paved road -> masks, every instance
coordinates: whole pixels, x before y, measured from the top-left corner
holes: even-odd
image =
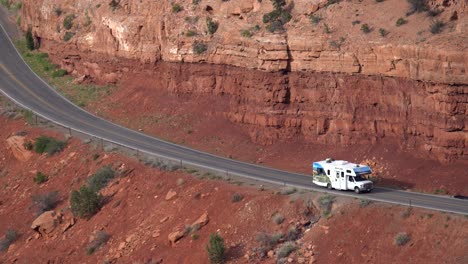
[[[91,114],[78,107],[66,99],[48,85],[34,73],[30,69],[24,62],[10,41],[3,27],[0,31],[0,89],[3,94],[20,105],[43,117],[67,127],[109,141],[174,160],[221,173],[240,176],[272,183],[284,184],[301,188],[326,192],[328,190],[313,185],[310,176],[273,169],[237,161],[216,156],[174,144],[130,130],[102,119]],[[462,200],[453,198],[379,188],[376,188],[372,193],[357,195],[351,192],[331,191],[335,194],[405,205],[412,204],[412,206],[426,208],[455,213],[468,214],[468,200]],[[305,167],[311,164],[304,164]]]

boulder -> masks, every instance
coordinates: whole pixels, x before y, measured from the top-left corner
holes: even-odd
[[[173,245],[184,236],[184,232],[180,231],[176,231],[171,233],[168,235],[168,240],[170,241],[171,245]]]
[[[25,161],[29,160],[32,155],[32,153],[24,148],[25,138],[24,136],[12,136],[7,139],[7,143],[13,154],[16,159],[20,161]]]
[[[208,213],[206,212],[200,216],[192,225],[192,226],[196,226],[201,227],[206,225],[209,221]]]
[[[35,230],[41,234],[41,235],[46,236],[53,232],[59,224],[60,222],[55,212],[53,211],[48,211],[43,213],[39,216],[39,217],[34,220],[31,226],[31,228]]]
[[[165,198],[166,201],[168,201],[175,197],[177,194],[174,190],[170,189]]]

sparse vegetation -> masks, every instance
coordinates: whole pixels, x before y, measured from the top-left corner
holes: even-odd
[[[177,13],[182,11],[183,9],[181,5],[177,3],[173,3],[172,6],[172,13]]]
[[[58,69],[54,71],[53,71],[51,75],[54,78],[62,77],[66,75],[67,73],[67,71],[63,69]]]
[[[445,24],[442,22],[438,20],[437,20],[433,22],[432,22],[430,26],[430,32],[433,34],[437,34],[441,32]]]
[[[435,17],[442,13],[442,10],[440,9],[432,9],[428,11],[427,14],[430,17]]]
[[[267,30],[273,33],[274,32],[279,31],[284,29],[284,25],[290,21],[292,17],[292,16],[289,11],[285,8],[286,2],[285,0],[271,0],[272,3],[274,7],[274,9],[272,12],[268,13],[263,16],[263,23],[268,24],[266,27]]]
[[[447,190],[443,189],[437,189],[432,193],[437,194],[446,194],[449,192]]]
[[[298,190],[294,187],[288,186],[289,187],[285,187],[281,189],[280,193],[283,195],[289,195],[294,193]]]
[[[192,0],[192,4],[194,5],[198,5],[201,1],[202,0]]]
[[[327,23],[324,23],[324,30],[323,28],[324,32],[324,33],[329,34],[331,33],[331,31]]]
[[[361,29],[362,32],[366,33],[366,34],[371,32],[371,30],[368,24],[362,24]]]
[[[355,20],[351,22],[353,23],[352,24],[353,26],[361,23],[361,21],[359,20]]]
[[[39,215],[47,211],[53,210],[58,204],[60,201],[59,194],[56,190],[52,192],[45,193],[43,194],[39,194],[31,197],[33,203],[32,207],[36,209],[36,214]]]
[[[188,30],[185,34],[185,36],[190,37],[196,36],[196,32],[191,30]]]
[[[13,243],[17,240],[18,234],[15,230],[9,229],[8,229],[5,234],[5,236],[4,238],[0,240],[0,252],[2,252],[7,251],[11,244]]]
[[[249,30],[241,30],[241,36],[248,38],[251,38],[253,35],[251,31]]]
[[[192,49],[195,54],[199,55],[206,52],[207,50],[207,46],[204,42],[196,41],[195,41],[192,46]]]
[[[215,233],[210,235],[209,245],[205,246],[208,253],[210,262],[212,264],[219,264],[224,263],[224,259],[225,247],[223,238],[219,235],[219,234]]]
[[[111,0],[111,2],[109,4],[110,8],[111,6],[112,11],[114,11],[118,8],[120,7],[120,0]],[[98,6],[97,8],[99,8]]]
[[[410,8],[408,12],[409,15],[414,13],[417,12],[423,12],[428,10],[428,6],[427,5],[426,0],[407,0],[410,5]]]
[[[34,40],[32,33],[32,30],[33,29],[29,28],[28,29],[25,36],[26,42],[26,46],[28,50],[33,50],[35,49],[35,45]]]
[[[277,224],[278,224],[278,225],[283,223],[285,219],[284,216],[279,213],[275,213],[272,218],[272,221]]]
[[[73,38],[75,34],[75,33],[67,31],[64,36],[63,39],[66,43],[67,42]]]
[[[34,144],[34,151],[40,154],[47,153],[48,155],[52,155],[56,153],[61,152],[64,148],[66,144],[65,142],[61,141],[59,141],[51,137],[45,136],[41,136],[36,139],[36,140]]]
[[[234,193],[231,198],[231,200],[233,203],[236,202],[241,202],[239,201],[243,200],[244,197],[240,194],[238,193]]]
[[[379,29],[379,35],[380,33],[381,37],[385,37],[388,33],[389,32],[382,28]]]
[[[297,249],[297,248],[294,242],[285,242],[277,252],[277,259],[280,259],[288,257],[289,255],[290,254]]]
[[[74,14],[72,14],[67,16],[66,16],[63,22],[63,25],[65,29],[70,30],[73,26],[73,22],[75,18],[76,18]]]
[[[412,207],[407,207],[407,209],[401,213],[401,217],[405,219],[409,217],[411,215],[412,211]]]
[[[95,251],[105,244],[106,244],[110,237],[111,236],[107,233],[103,231],[97,231],[94,239],[87,247],[87,253],[88,255],[92,255]]]
[[[88,179],[87,181],[89,188],[97,192],[99,191],[107,185],[115,176],[115,171],[109,166],[105,166],[101,168],[89,178]]]
[[[300,229],[294,226],[291,226],[288,230],[286,234],[286,240],[290,241],[294,241],[298,239],[299,238],[301,233],[300,234]]]
[[[63,12],[60,6],[55,6],[54,9],[54,13],[55,13],[57,17],[61,16],[61,15]]]
[[[48,176],[43,173],[39,171],[40,172],[37,172],[35,177],[33,179],[34,182],[38,184],[40,184],[44,183],[48,181]]]
[[[329,6],[340,2],[340,0],[328,0],[327,4],[325,5]]]
[[[331,195],[327,194],[319,198],[318,201],[319,206],[322,210],[322,215],[324,216],[328,216],[331,212],[332,206],[335,199],[335,197]]]
[[[321,16],[312,14],[310,17],[310,20],[313,25],[318,25],[322,19],[322,17]]]
[[[219,23],[215,21],[212,20],[212,18],[208,17],[207,16],[206,21],[207,29],[209,34],[212,35],[218,30]]]
[[[21,112],[23,116],[24,120],[25,119],[28,124],[32,125],[33,123],[33,115],[34,115],[32,111],[28,110],[22,110]],[[27,149],[25,145],[24,144],[26,150],[30,150],[32,149]]]
[[[24,148],[29,151],[33,150],[34,146],[32,142],[30,141],[26,141],[23,145]]]
[[[366,207],[372,203],[372,201],[367,199],[361,199],[359,204],[361,208],[362,208]]]
[[[80,191],[73,190],[71,194],[70,199],[71,210],[74,216],[85,218],[90,218],[99,211],[101,206],[102,196],[93,189],[86,186],[81,186]]]
[[[403,25],[407,23],[407,20],[403,19],[405,18],[400,17],[396,22],[396,26],[398,27]]]
[[[265,232],[261,232],[256,235],[256,241],[260,243],[262,247],[266,250],[269,250],[275,247],[279,242],[282,239],[283,235],[279,233],[271,234],[269,234]]]
[[[408,243],[410,240],[411,239],[409,235],[408,234],[403,232],[404,233],[401,233],[397,234],[394,241],[395,245],[400,246],[402,246]]]

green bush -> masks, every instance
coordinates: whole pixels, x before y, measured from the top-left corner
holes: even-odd
[[[63,12],[60,6],[56,6],[55,8],[54,6],[54,12],[56,15],[56,16],[60,17]]]
[[[297,249],[297,248],[294,242],[286,242],[285,244],[281,246],[277,253],[277,259],[280,259],[288,257],[289,255],[290,254]]]
[[[192,46],[192,49],[194,53],[199,55],[207,51],[207,45],[203,42],[195,41]]]
[[[244,198],[241,194],[237,193],[234,193],[232,196],[231,200],[234,204],[234,202],[239,202]]]
[[[66,43],[67,42],[73,38],[75,34],[75,33],[67,31],[64,36],[63,39]]]
[[[205,246],[209,256],[210,263],[215,264],[219,264],[224,263],[224,259],[225,247],[223,238],[222,238],[219,234],[215,233],[210,235],[209,245]]]
[[[361,199],[360,202],[360,206],[361,208],[366,207],[372,203],[372,201],[365,199]]]
[[[357,24],[360,24],[362,22],[359,20],[356,20],[352,21],[352,24],[353,26]]]
[[[428,10],[428,6],[427,5],[426,0],[407,0],[410,5],[410,8],[408,13],[411,14],[415,12],[423,12]]]
[[[89,178],[88,178],[87,182],[89,187],[90,188],[96,191],[96,192],[99,191],[107,185],[115,176],[115,171],[109,166],[105,166],[100,169]]]
[[[241,30],[241,36],[248,38],[251,38],[253,35],[251,31],[249,30]]]
[[[188,30],[185,34],[185,36],[190,37],[196,36],[196,32],[191,30]]]
[[[322,19],[322,17],[317,15],[311,15],[310,18],[311,23],[315,25],[319,24],[319,23]]]
[[[89,218],[96,214],[100,210],[102,198],[102,196],[92,189],[86,186],[81,186],[80,191],[73,190],[71,194],[70,199],[71,210],[74,216],[84,218]]]
[[[400,233],[396,235],[394,243],[399,246],[402,246],[406,244],[410,241],[411,238],[410,237],[407,233]]]
[[[1,239],[0,242],[0,252],[2,252],[7,251],[10,245],[17,240],[18,234],[15,230],[9,229],[6,232],[4,239]]]
[[[33,180],[35,183],[40,184],[44,183],[48,181],[48,176],[41,172],[37,172],[36,175]]]
[[[65,29],[70,30],[73,26],[73,20],[76,18],[74,14],[73,14],[66,16],[63,22],[63,25]]]
[[[34,146],[32,142],[30,141],[26,141],[23,145],[24,148],[29,151],[33,150]]]
[[[194,5],[198,5],[201,1],[202,0],[192,0],[192,4]]]
[[[30,28],[28,28],[28,29],[25,36],[26,40],[26,46],[28,49],[29,50],[33,50],[35,49],[35,45],[34,40],[32,33],[32,29]]]
[[[47,153],[48,155],[52,155],[56,153],[61,152],[64,148],[66,144],[65,142],[61,141],[59,141],[51,137],[45,136],[41,136],[37,138],[34,144],[34,151],[40,154]]]
[[[67,71],[63,69],[57,69],[59,70],[54,70],[56,71],[52,72],[51,76],[54,78],[62,77],[66,75],[67,73]]]
[[[324,33],[329,34],[331,33],[331,31],[327,23],[324,23]]]
[[[278,225],[284,222],[285,218],[281,214],[277,213],[275,213],[272,218],[273,222],[277,224]]]
[[[96,235],[94,239],[87,247],[87,254],[90,255],[91,255],[98,249],[103,245],[107,243],[107,242],[110,238],[110,235],[107,233],[103,231],[97,231]]]
[[[209,34],[212,35],[217,31],[219,24],[218,22],[212,20],[212,18],[208,17],[206,19],[206,23],[208,31]]]
[[[282,0],[271,0],[272,3],[274,7],[274,9],[272,12],[268,13],[263,16],[263,23],[269,24],[265,28],[271,32],[273,32],[284,29],[284,25],[289,22],[292,18],[292,16],[289,11],[284,9],[285,4],[286,6],[286,1]]]
[[[396,26],[398,27],[407,23],[407,22],[408,21],[403,18],[399,18],[396,22]]]
[[[444,23],[438,20],[433,22],[432,22],[430,26],[430,32],[433,34],[437,34],[441,32],[443,27],[444,27]]]
[[[36,214],[39,215],[43,213],[44,212],[52,210],[57,206],[60,201],[59,194],[56,190],[52,192],[45,193],[43,194],[39,194],[31,197],[33,204],[33,208],[37,209],[36,210]]]
[[[111,0],[111,2],[109,4],[110,8],[111,6],[112,11],[115,11],[118,7],[119,9],[120,4],[120,0]],[[99,8],[100,6],[98,7],[97,5],[96,8]]]
[[[368,24],[363,24],[361,27],[361,31],[367,34],[368,33],[371,31],[370,26],[369,28]]]
[[[181,5],[177,3],[173,3],[172,6],[172,13],[177,13],[183,10],[182,6]]]
[[[286,234],[286,239],[289,241],[293,241],[297,240],[300,236],[301,232],[300,233],[300,229],[296,228],[295,226],[291,226],[288,230]]]
[[[379,34],[383,37],[385,37],[388,33],[385,29],[381,28],[379,30]]]

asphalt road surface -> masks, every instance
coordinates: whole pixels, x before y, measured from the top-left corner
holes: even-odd
[[[213,155],[170,143],[123,127],[112,123],[93,115],[78,107],[62,96],[35,74],[25,63],[14,47],[2,25],[0,32],[0,91],[7,97],[21,106],[30,110],[36,114],[61,125],[86,134],[148,153],[176,161],[181,161],[186,165],[190,165],[216,172],[239,176],[266,182],[292,186],[305,189],[328,192],[335,194],[391,203],[431,209],[468,215],[468,200],[458,199],[450,197],[424,194],[381,188],[375,188],[372,193],[364,194],[356,194],[344,191],[329,191],[325,188],[315,186],[310,175],[305,175],[283,171],[242,162]],[[303,166],[311,167],[310,163]],[[4,23],[3,19],[0,19],[0,23]]]

